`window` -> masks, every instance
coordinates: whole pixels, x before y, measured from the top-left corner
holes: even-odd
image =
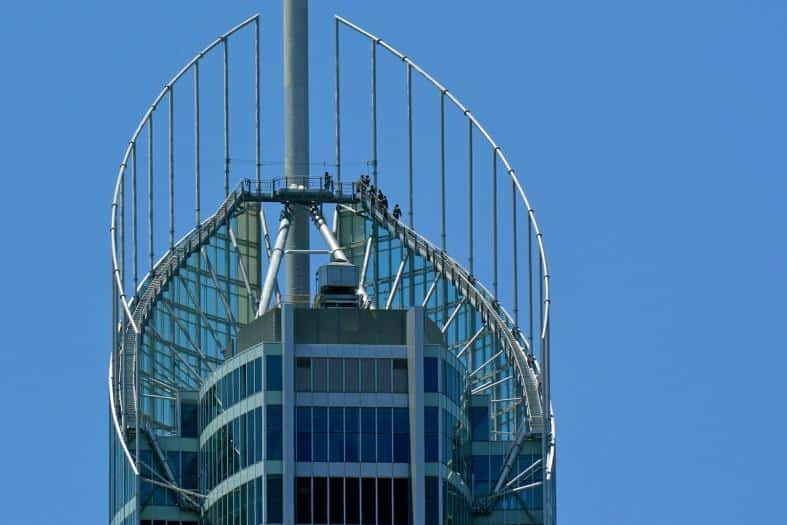
[[[328,416],[326,407],[312,407],[313,417],[313,461],[318,462],[324,462],[328,460]]]
[[[424,406],[424,437],[425,441],[424,458],[426,462],[439,462],[439,430],[438,407],[430,406]]]
[[[312,523],[311,516],[311,478],[296,477],[296,523],[301,524],[308,524]]]
[[[345,462],[359,462],[359,429],[360,409],[356,407],[346,407],[345,412]]]
[[[406,478],[396,478],[393,480],[394,492],[394,525],[405,525],[409,524],[410,508],[409,502],[410,496],[409,480]],[[430,523],[437,523],[436,522],[427,522]]]
[[[312,361],[312,390],[315,392],[327,392],[327,359],[323,358],[314,358]]]
[[[382,393],[390,393],[392,390],[392,366],[391,359],[376,359],[377,375],[377,392]]]
[[[312,456],[311,451],[311,407],[296,407],[296,461],[311,461]]]
[[[376,449],[375,445],[376,439],[376,424],[375,409],[365,407],[361,409],[361,457],[363,462],[376,462]]]
[[[431,357],[426,357],[424,360],[424,392],[438,392],[438,362],[437,358]]]
[[[375,361],[372,359],[361,359],[360,363],[361,365],[361,392],[368,393],[375,392]]]
[[[280,355],[268,355],[266,358],[266,391],[282,390],[282,361]]]
[[[303,392],[307,392],[311,390],[311,361],[307,358],[296,358],[296,391]]]
[[[330,407],[329,412],[329,426],[330,430],[329,443],[329,456],[331,462],[344,462],[344,444],[343,440],[344,422],[344,409],[341,407]]]
[[[328,360],[329,368],[329,383],[328,388],[329,392],[343,392],[343,360],[338,358],[332,358]]]
[[[474,441],[489,441],[489,416],[488,407],[477,407],[471,407],[470,416],[472,439]]]
[[[393,409],[393,461],[399,463],[405,463],[409,462],[409,412],[407,408],[397,407]]]
[[[361,482],[362,518],[362,525],[374,525],[376,522],[376,505],[375,482],[375,478],[362,478]]]
[[[331,524],[344,524],[344,479],[334,477],[329,479],[329,493],[330,503],[329,520]]]
[[[318,524],[327,524],[328,507],[327,478],[323,477],[316,477],[312,479],[313,503],[313,523]]]
[[[181,436],[193,438],[197,437],[198,432],[197,413],[197,405],[195,402],[187,401],[181,401],[180,407],[181,425]]]
[[[486,455],[472,456],[473,484],[474,495],[478,496],[482,496],[489,493],[490,483],[489,456]]]
[[[425,476],[425,488],[424,501],[426,518],[425,522],[431,524],[437,524],[439,521],[439,511],[438,488],[438,478],[433,476]]]
[[[355,393],[359,391],[359,360],[356,358],[349,358],[344,360],[345,372],[345,392]]]
[[[346,524],[355,525],[360,523],[360,497],[359,478],[346,478],[345,481]]]
[[[267,427],[266,434],[266,459],[273,460],[278,460],[282,459],[282,405],[266,405],[266,423]]]
[[[378,518],[378,525],[392,525],[392,481],[388,478],[378,478],[377,496]]]
[[[262,388],[261,381],[262,383],[262,362],[261,358],[259,358],[254,360],[254,393],[260,392]]]
[[[407,360],[403,359],[393,359],[393,392],[398,393],[408,393],[408,383]]]
[[[384,408],[382,407],[377,409],[377,462],[392,462],[392,419],[391,408]]]

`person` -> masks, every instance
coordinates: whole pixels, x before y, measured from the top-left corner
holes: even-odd
[[[397,202],[394,207],[392,212],[394,219],[398,221],[400,219],[401,215],[401,210]]]
[[[331,191],[333,186],[333,183],[332,178],[329,172],[325,170],[324,175],[324,189],[327,190]]]

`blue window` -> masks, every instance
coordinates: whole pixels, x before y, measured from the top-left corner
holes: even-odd
[[[282,477],[279,475],[268,475],[267,486],[267,523],[281,523],[283,520],[283,494]],[[262,521],[261,510],[261,504],[258,508],[258,522]]]
[[[470,415],[471,431],[473,441],[489,441],[489,416],[488,407],[471,407]]]
[[[261,364],[262,362],[261,358],[254,359],[254,387],[253,392],[257,393],[261,391],[262,375],[262,368]]]
[[[404,463],[409,462],[409,412],[407,408],[393,408],[393,461],[399,463]]]
[[[489,455],[472,456],[472,465],[474,486],[473,488],[475,496],[489,494],[490,484]]]
[[[181,435],[184,437],[197,437],[197,431],[198,427],[197,420],[197,403],[186,401],[182,401],[180,405],[181,427]]]
[[[350,462],[359,462],[359,428],[360,410],[356,407],[349,407],[345,409],[345,461]]]
[[[361,408],[361,454],[362,462],[376,462],[376,446],[375,448],[376,435],[375,431],[376,425],[375,408]]]
[[[424,392],[438,392],[438,362],[437,358],[431,357],[424,357]]]
[[[439,462],[439,421],[438,416],[439,414],[438,407],[430,406],[424,407],[424,414],[425,462]]]
[[[266,459],[273,460],[282,459],[282,405],[266,405]]]
[[[254,463],[262,461],[262,434],[263,430],[262,425],[262,409],[258,407],[254,409],[254,440],[253,438],[254,446]]]
[[[253,369],[249,369],[245,364],[240,367],[239,372],[239,395],[238,399],[239,401],[246,398],[250,389],[248,388],[249,384],[249,372],[253,373]]]
[[[277,355],[268,355],[266,358],[266,390],[270,391],[273,390],[282,390],[282,365],[281,356]]]
[[[328,460],[328,415],[326,407],[313,407],[313,461],[318,462],[324,462]]]
[[[311,407],[297,407],[296,412],[296,461],[311,461]]]
[[[391,408],[377,408],[377,462],[392,462],[392,419]]]
[[[331,462],[344,462],[344,445],[343,441],[344,419],[344,409],[340,407],[331,407],[329,411],[329,423],[330,427],[329,448],[329,456]]]

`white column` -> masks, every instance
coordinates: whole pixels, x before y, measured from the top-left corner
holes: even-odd
[[[410,464],[412,519],[413,525],[423,525],[425,521],[425,506],[424,502],[425,486],[424,426],[424,392],[423,387],[424,339],[424,319],[425,315],[423,307],[415,307],[408,310],[406,320],[406,333],[408,368],[408,395],[410,434]]]

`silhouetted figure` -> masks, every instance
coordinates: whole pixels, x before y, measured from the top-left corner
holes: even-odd
[[[324,189],[330,191],[332,191],[333,187],[333,182],[332,177],[328,171],[324,171]]]
[[[392,214],[395,220],[400,220],[401,216],[401,210],[398,204],[395,204],[394,208],[393,209]]]

